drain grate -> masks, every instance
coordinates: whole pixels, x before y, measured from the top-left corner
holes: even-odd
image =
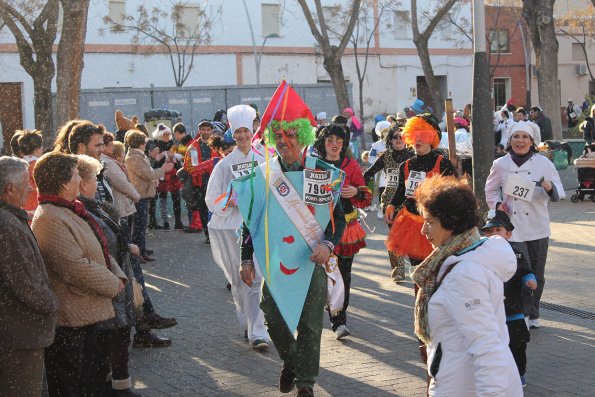
[[[546,302],[540,302],[540,307],[548,310],[562,313],[579,318],[591,320],[595,320],[595,313],[590,312],[565,306],[555,304]]]

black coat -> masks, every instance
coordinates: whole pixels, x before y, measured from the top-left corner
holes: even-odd
[[[513,277],[508,281],[504,283],[504,296],[505,298],[504,303],[506,316],[524,313],[524,306],[522,296],[522,291],[525,287],[522,279],[525,275],[533,273],[530,265],[520,250],[512,246],[514,252],[517,258],[517,270]]]

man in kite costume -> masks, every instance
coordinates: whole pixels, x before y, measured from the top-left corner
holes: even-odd
[[[265,149],[267,161],[253,170],[252,175],[232,181],[232,194],[236,194],[238,207],[243,217],[241,260],[240,276],[246,284],[252,285],[256,274],[255,265],[261,269],[264,280],[261,305],[270,336],[284,364],[279,379],[280,392],[287,393],[298,386],[298,396],[313,396],[313,388],[319,369],[320,345],[327,289],[326,265],[345,228],[345,217],[339,201],[344,174],[341,170],[316,158],[307,156],[307,146],[313,143],[315,122],[311,112],[291,87],[284,80],[273,96],[262,119],[261,125],[267,146],[275,146],[278,154],[271,158]],[[293,334],[297,329],[297,339]]]

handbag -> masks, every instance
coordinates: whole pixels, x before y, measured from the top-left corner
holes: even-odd
[[[142,292],[142,287],[135,278],[132,281],[133,297],[135,310],[138,311],[142,310],[142,307],[144,303],[144,298]]]

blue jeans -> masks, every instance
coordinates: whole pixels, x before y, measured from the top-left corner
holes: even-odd
[[[142,255],[146,255],[146,243],[145,239],[148,220],[148,211],[149,203],[150,199],[141,199],[135,204],[136,208],[136,213],[134,214],[134,218],[132,230],[132,242],[138,246],[140,250]]]

